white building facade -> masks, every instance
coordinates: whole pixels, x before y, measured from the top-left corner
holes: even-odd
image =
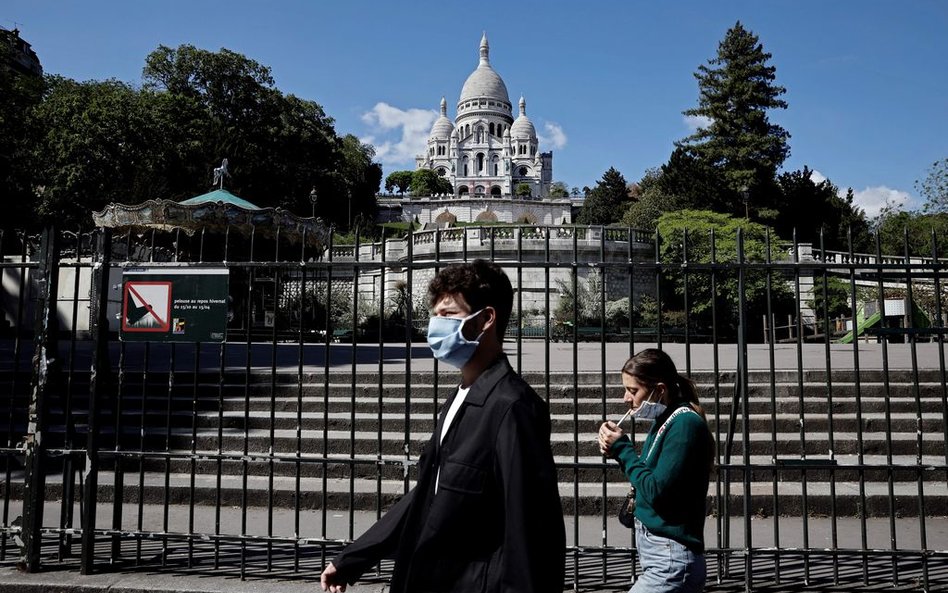
[[[481,39],[479,64],[464,82],[457,105],[457,114],[453,123],[447,118],[447,101],[442,97],[439,117],[433,125],[428,139],[426,153],[416,157],[416,167],[434,170],[452,184],[453,194],[439,204],[438,211],[452,215],[452,204],[471,199],[478,200],[480,210],[491,211],[483,206],[486,198],[503,199],[491,218],[515,222],[516,211],[545,212],[539,218],[543,221],[570,222],[568,200],[549,200],[552,177],[552,152],[541,152],[535,127],[526,114],[526,100],[521,96],[518,106],[519,114],[515,119],[505,83],[489,63],[489,46],[486,34]],[[456,219],[473,223],[479,211],[472,219],[470,203]],[[533,201],[533,206],[521,204]]]

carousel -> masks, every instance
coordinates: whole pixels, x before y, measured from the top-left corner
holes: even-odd
[[[229,270],[231,311],[229,315],[228,335],[240,334],[248,330],[256,332],[280,325],[280,310],[286,308],[288,295],[292,300],[293,286],[301,285],[299,267],[280,265],[289,262],[321,261],[329,242],[331,229],[320,218],[299,216],[280,208],[260,207],[224,188],[224,180],[227,176],[227,159],[214,171],[214,183],[217,187],[211,191],[179,202],[167,199],[149,200],[136,204],[113,203],[92,215],[96,227],[113,229],[112,261],[127,266],[171,261],[179,265],[222,266]],[[272,266],[259,266],[263,262],[273,262]]]

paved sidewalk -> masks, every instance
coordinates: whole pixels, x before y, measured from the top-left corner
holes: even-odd
[[[0,592],[89,593],[96,591],[115,593],[319,593],[318,575],[322,565],[320,554],[312,546],[299,557],[299,572],[294,569],[292,548],[274,549],[271,571],[267,571],[265,546],[258,542],[247,552],[246,581],[239,578],[239,548],[232,544],[222,551],[220,566],[214,569],[213,556],[196,541],[193,566],[186,566],[187,544],[179,540],[170,542],[166,554],[158,540],[144,540],[140,566],[134,566],[134,543],[125,542],[126,565],[115,567],[119,572],[82,576],[78,570],[78,557],[59,562],[55,557],[55,541],[49,540],[44,552],[44,571],[33,575],[17,572],[10,561],[0,567]],[[890,548],[893,527],[887,518],[866,521],[866,537],[869,548],[876,550],[865,575],[859,558],[822,556],[811,559],[809,582],[804,586],[806,571],[801,555],[794,552],[803,547],[803,520],[796,518],[755,517],[750,524],[755,549],[754,570],[755,591],[763,593],[788,593],[792,591],[844,592],[921,591],[921,570],[919,557],[904,557],[895,562],[885,551]],[[573,591],[573,576],[578,577],[579,593],[617,593],[628,590],[632,567],[630,553],[617,550],[605,556],[588,553],[576,564],[568,557],[566,591]],[[925,521],[927,548],[937,552],[928,561],[930,591],[948,592],[948,517],[931,517]],[[739,552],[730,556],[730,573],[726,574],[715,556],[709,556],[709,591],[744,593],[744,558]],[[565,517],[568,541],[582,547],[600,546],[603,538],[601,518],[580,517],[575,535],[573,517]],[[832,522],[827,517],[813,517],[807,521],[809,549],[818,550],[830,548],[834,535]],[[841,549],[859,549],[862,529],[858,519],[839,518],[834,533]],[[918,519],[899,518],[896,524],[896,535],[901,549],[919,549],[920,536]],[[366,581],[349,588],[350,593],[383,593],[390,565],[385,563],[382,576],[367,575]],[[630,532],[611,519],[608,526],[608,546],[625,547],[631,544]],[[774,583],[774,561],[766,552],[774,549],[774,526],[780,524],[781,584]],[[247,533],[265,533],[268,516],[256,508],[247,516]],[[329,537],[345,537],[349,522],[346,514],[334,513]],[[732,519],[730,547],[739,549],[743,546],[744,523],[740,517]],[[354,534],[358,535],[375,521],[374,513],[368,512],[353,516]],[[706,523],[706,540],[710,547],[717,547],[717,521],[710,516]],[[292,526],[292,515],[284,512],[274,516],[274,534]],[[107,542],[101,540],[97,556],[97,570],[109,570]],[[145,505],[144,514],[145,525],[161,519],[161,506]],[[305,516],[306,535],[316,536],[319,528],[314,522],[318,512]],[[171,527],[186,519],[186,508],[172,507]],[[239,530],[239,522],[224,516],[225,534]],[[899,587],[891,587],[893,566],[899,567]],[[107,513],[99,513],[103,528],[108,521]],[[840,585],[834,584],[834,569],[838,573]],[[862,582],[868,575],[869,586]]]

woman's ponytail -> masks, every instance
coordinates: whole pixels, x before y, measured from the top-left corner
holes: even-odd
[[[676,383],[677,383],[681,399],[689,403],[694,410],[706,421],[706,414],[703,408],[700,404],[695,383],[690,379],[677,373]]]

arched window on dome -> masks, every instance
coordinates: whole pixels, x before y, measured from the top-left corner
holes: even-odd
[[[477,157],[477,171],[479,174],[484,172],[484,154],[482,153],[478,153],[476,159]]]
[[[469,160],[467,156],[464,156],[463,161],[463,174],[465,177],[469,175]]]
[[[470,136],[470,126],[469,124],[465,126],[465,137]]]
[[[492,176],[499,176],[499,157],[496,155],[494,155],[491,162],[492,166]]]
[[[495,134],[495,127],[494,123],[490,123],[489,126],[489,132],[491,136],[494,136]]]

